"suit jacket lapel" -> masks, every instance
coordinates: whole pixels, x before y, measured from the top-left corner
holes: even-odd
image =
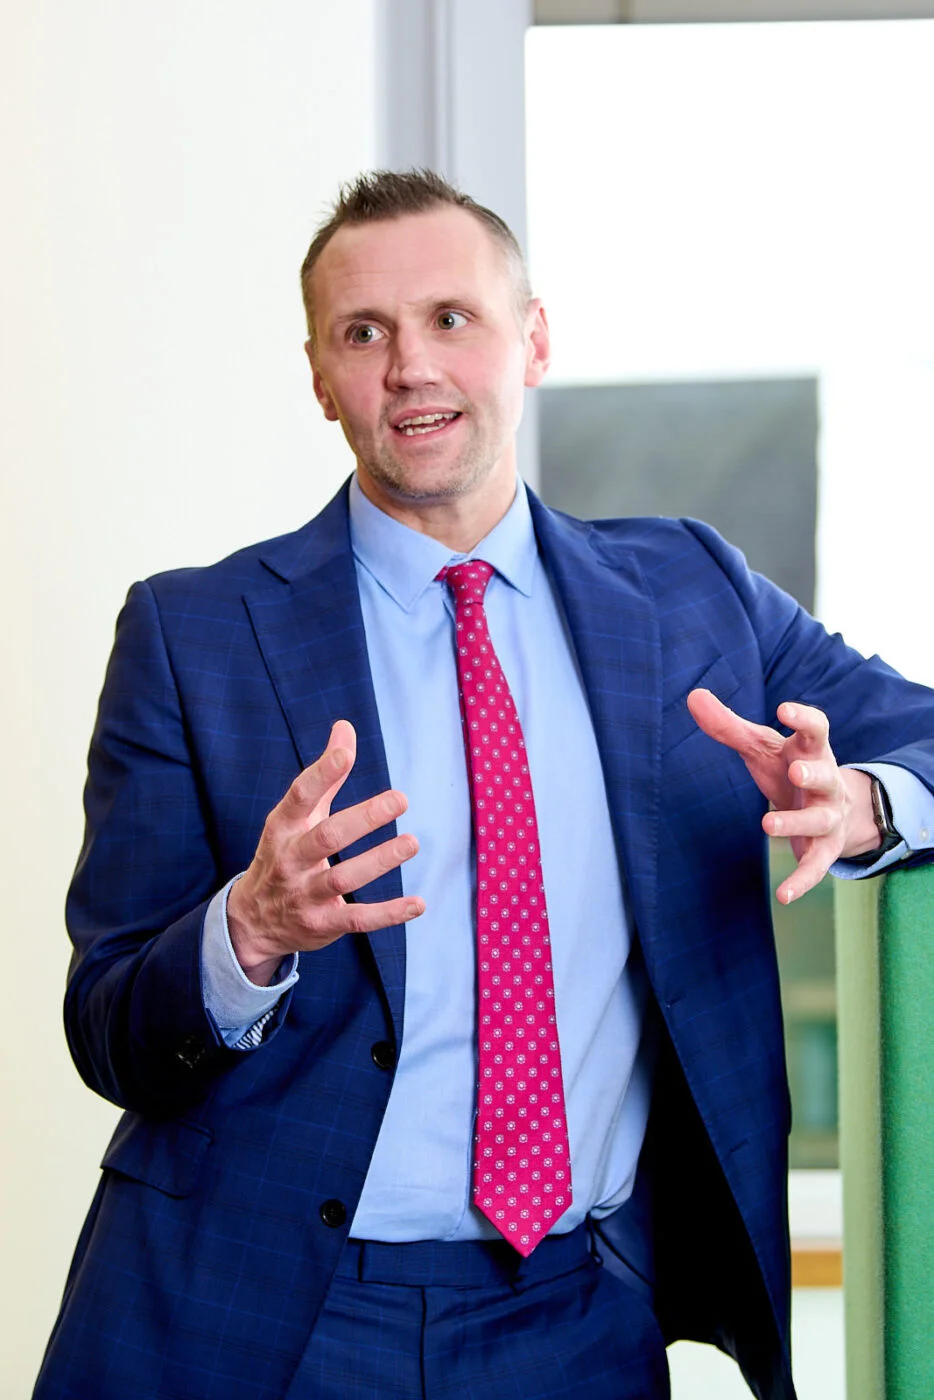
[[[605,776],[609,808],[642,942],[650,970],[656,925],[661,705],[661,659],[658,623],[654,604],[638,565],[628,548],[603,540],[598,527],[550,512],[530,491],[533,519],[542,555],[563,604],[585,686]]]
[[[303,767],[313,762],[325,748],[332,723],[340,717],[351,721],[357,733],[357,759],[333,806],[339,811],[389,787],[389,776],[370,670],[350,540],[346,486],[322,513],[296,535],[271,544],[262,561],[278,578],[272,586],[244,597],[257,640]],[[367,935],[389,1003],[397,1044],[402,1042],[405,970],[405,926],[395,926]],[[382,875],[359,892],[360,901],[375,902],[400,896],[403,888],[398,870]],[[359,853],[395,834],[394,823],[347,847],[345,858]]]
[[[656,922],[656,884],[661,700],[659,635],[653,604],[638,566],[628,549],[604,540],[594,526],[552,513],[530,492],[533,519],[543,558],[563,603],[584,682],[604,769],[609,807],[649,969]],[[255,633],[303,767],[314,761],[325,747],[332,722],[347,717],[357,730],[358,758],[334,808],[347,807],[389,786],[389,777],[370,671],[350,541],[346,487],[305,529],[269,546],[263,560],[277,581],[245,598]],[[397,926],[368,936],[383,984],[399,1045],[402,1039],[405,972],[405,928]],[[368,901],[394,898],[403,892],[398,870],[376,879],[359,896]],[[364,850],[391,834],[389,826],[347,849],[345,856]]]

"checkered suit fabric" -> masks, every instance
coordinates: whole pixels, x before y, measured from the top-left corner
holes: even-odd
[[[333,720],[343,715],[358,729],[358,761],[340,797],[349,805],[388,784],[350,550],[345,491],[304,529],[204,569],[169,573],[133,587],[119,623],[90,752],[86,838],[67,905],[74,953],[65,1010],[69,1046],[86,1083],[127,1110],[106,1156],[101,1185],[82,1233],[35,1395],[45,1400],[275,1400],[299,1394],[294,1380],[339,1260],[389,1094],[392,1073],[373,1059],[374,1043],[403,1040],[404,929],[342,940],[302,960],[300,983],[284,997],[255,1050],[228,1050],[202,1006],[199,945],[206,901],[250,860],[264,819],[299,770],[323,749]],[[649,1144],[657,1170],[658,1309],[666,1334],[712,1339],[736,1353],[760,1396],[793,1396],[787,1357],[789,1281],[784,1169],[789,1118],[776,964],[768,911],[761,802],[740,761],[698,732],[684,708],[687,690],[703,683],[749,718],[771,722],[777,703],[789,697],[827,709],[839,758],[902,763],[934,788],[933,696],[833,639],[703,525],[659,519],[580,523],[532,505],[539,545],[562,604],[591,707],[615,833],[664,1044]],[[386,875],[363,898],[398,893],[398,877]]]

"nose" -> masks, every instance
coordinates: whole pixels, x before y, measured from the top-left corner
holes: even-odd
[[[387,374],[387,387],[391,390],[423,387],[438,382],[439,373],[430,336],[420,329],[398,327],[393,339]]]

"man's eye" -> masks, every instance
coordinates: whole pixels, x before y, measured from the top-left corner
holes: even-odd
[[[354,343],[360,345],[365,345],[372,344],[382,336],[382,332],[376,327],[370,324],[361,324],[353,328],[350,333],[350,340]]]
[[[437,323],[440,328],[445,330],[458,328],[467,324],[467,319],[463,314],[453,311],[445,311],[440,313],[437,319]]]

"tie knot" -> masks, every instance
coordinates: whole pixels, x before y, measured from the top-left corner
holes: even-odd
[[[458,605],[470,603],[482,605],[486,588],[490,579],[495,571],[491,565],[482,560],[469,560],[442,570],[438,577],[450,586]]]

